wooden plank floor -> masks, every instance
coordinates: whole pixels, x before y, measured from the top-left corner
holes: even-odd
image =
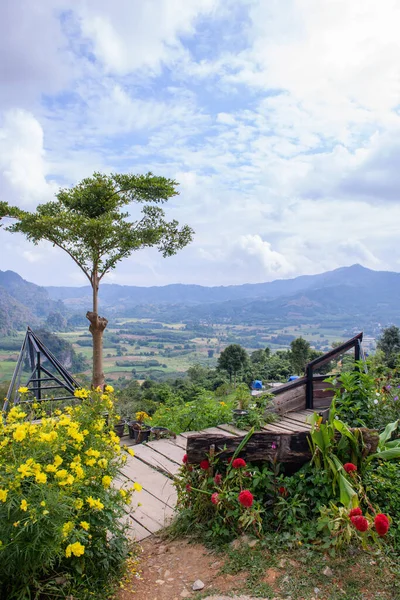
[[[133,441],[125,437],[120,441],[124,445],[133,446],[135,457],[127,456],[127,460],[116,483],[117,488],[123,486],[130,487],[136,482],[143,486],[142,492],[134,492],[131,505],[127,509],[125,520],[129,525],[129,534],[139,541],[153,534],[169,524],[174,515],[177,496],[172,480],[179,470],[185,450],[188,436],[203,433],[220,433],[228,437],[242,435],[247,433],[230,424],[223,424],[217,427],[213,427],[197,432],[186,432],[179,435],[174,439],[162,439],[143,444],[133,445]],[[312,409],[287,413],[274,423],[265,425],[263,429],[280,433],[291,433],[310,430],[311,426],[306,420],[313,414]]]

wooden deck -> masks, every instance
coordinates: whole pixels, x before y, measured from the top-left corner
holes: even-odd
[[[143,486],[142,492],[135,492],[126,517],[132,537],[139,541],[155,533],[170,523],[174,515],[177,496],[173,483],[173,478],[182,463],[182,458],[185,453],[187,437],[196,433],[220,433],[229,436],[243,435],[247,433],[229,424],[219,426],[206,429],[201,432],[189,432],[179,435],[176,439],[160,440],[134,446],[135,457],[128,456],[127,462],[122,470],[117,484],[138,482]],[[315,412],[311,410],[303,410],[289,413],[280,417],[279,421],[263,426],[264,430],[279,433],[290,433],[310,430],[310,425],[305,421]],[[125,437],[121,439],[121,444],[132,445],[133,441]]]

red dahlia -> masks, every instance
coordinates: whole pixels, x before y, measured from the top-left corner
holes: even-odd
[[[352,463],[345,463],[343,466],[344,470],[348,473],[354,472],[357,471],[357,466]]]
[[[238,496],[238,500],[241,505],[245,507],[251,507],[253,503],[254,498],[252,493],[248,490],[244,490],[240,492]]]
[[[184,464],[187,464],[188,460],[188,458],[187,454],[184,454],[182,461]]]
[[[287,490],[284,486],[280,486],[282,487],[279,487],[278,491],[280,495],[285,496],[288,494]]]
[[[190,484],[186,484],[186,488],[187,492],[191,493],[189,492],[191,492],[192,488]]]
[[[220,485],[222,481],[222,475],[218,474],[216,474],[214,478],[214,482],[216,485]]]
[[[216,492],[211,495],[211,502],[216,505],[218,504],[219,498],[219,494]]]
[[[355,516],[351,517],[351,521],[355,527],[358,531],[363,532],[367,531],[369,526],[368,523],[367,519],[363,516]]]
[[[232,465],[233,468],[236,469],[242,468],[246,466],[246,462],[241,458],[237,458],[233,460]]]
[[[208,470],[210,468],[210,464],[208,460],[204,460],[200,462],[200,468],[203,470]]]
[[[351,509],[349,513],[349,517],[351,518],[357,516],[362,516],[362,512],[361,508],[357,507],[352,509]]]
[[[385,514],[379,513],[381,514],[376,515],[374,522],[375,528],[379,536],[385,536],[387,533],[390,526],[389,520],[387,516]]]

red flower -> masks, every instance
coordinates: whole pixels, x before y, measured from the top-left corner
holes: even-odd
[[[232,465],[233,468],[236,469],[242,468],[246,466],[246,462],[241,458],[237,458],[233,460]]]
[[[188,458],[187,454],[184,454],[182,461],[184,464],[187,464],[188,460]]]
[[[362,516],[362,510],[358,507],[357,507],[350,510],[349,514],[350,520],[353,517],[358,516]]]
[[[238,496],[238,500],[241,505],[245,507],[251,507],[253,503],[254,498],[252,493],[248,490],[244,490],[240,492]]]
[[[216,485],[220,485],[222,481],[222,475],[218,474],[216,474],[214,478],[214,482]]]
[[[211,498],[211,502],[216,505],[218,504],[219,498],[219,494],[216,492],[212,494]]]
[[[208,460],[204,460],[200,462],[200,468],[203,470],[208,470],[210,468],[210,464]]]
[[[354,472],[357,471],[357,466],[352,463],[345,463],[343,466],[344,470],[348,473]]]
[[[227,463],[230,464],[232,461],[232,457],[230,457],[227,459]]]
[[[287,496],[288,494],[288,492],[286,488],[282,486],[278,489],[279,494],[281,494],[283,496]]]
[[[358,531],[363,532],[367,531],[369,526],[368,523],[367,519],[363,516],[357,515],[359,516],[355,516],[351,517],[351,521],[355,527]]]
[[[192,489],[191,485],[189,484],[187,484],[186,487],[187,492],[188,492],[190,493]]]
[[[374,522],[375,526],[375,528],[379,536],[385,536],[389,529],[390,525],[388,517],[384,514],[380,513],[380,514],[376,515]]]

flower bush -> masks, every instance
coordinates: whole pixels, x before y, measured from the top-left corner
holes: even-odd
[[[25,402],[10,409],[0,426],[0,598],[35,598],[41,594],[46,597],[103,598],[107,597],[129,551],[123,517],[133,489],[117,489],[112,483],[126,459],[126,454],[113,430],[113,424],[119,418],[114,414],[112,388],[108,386],[104,393],[100,391],[77,390],[75,396],[82,401],[79,405],[48,413],[36,402],[28,402],[27,390],[19,389]],[[140,484],[135,484],[134,488],[140,491]]]

